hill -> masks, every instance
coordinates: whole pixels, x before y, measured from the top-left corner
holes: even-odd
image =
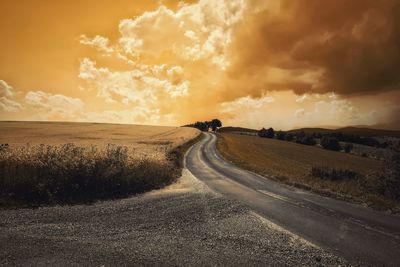
[[[221,127],[218,131],[222,133],[235,132],[243,132],[252,133],[256,133],[259,131],[257,130],[248,128],[238,127],[229,126],[225,127]]]
[[[382,136],[400,138],[400,131],[381,129],[364,128],[358,127],[345,127],[343,128],[334,129],[316,128],[304,128],[296,129],[288,131],[288,132],[293,133],[297,133],[303,131],[307,134],[318,133],[324,134],[333,133],[338,133],[340,132],[346,134],[350,134],[362,136],[367,137],[384,137]]]

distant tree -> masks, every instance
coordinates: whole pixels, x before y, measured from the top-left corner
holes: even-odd
[[[192,125],[190,125],[188,126],[196,128],[202,131],[208,131],[209,129],[209,124],[206,122],[199,122],[199,121],[195,123]]]
[[[202,131],[209,131],[209,127],[210,128],[215,132],[219,127],[222,127],[222,122],[218,119],[214,119],[211,121],[203,121],[205,122],[198,121],[192,124],[185,125],[185,127],[191,127],[196,128]]]
[[[300,144],[307,145],[313,146],[311,145],[316,145],[316,142],[314,138],[312,137],[314,136],[305,136],[300,139],[297,139],[296,142]]]
[[[296,138],[297,139],[301,139],[305,137],[306,135],[306,134],[302,129],[302,131],[297,133]]]
[[[321,146],[325,149],[336,151],[340,151],[342,149],[339,143],[338,139],[337,139],[334,137],[324,136],[321,140]]]
[[[267,129],[263,128],[258,132],[258,134],[259,136],[265,138],[273,138],[275,134],[274,129],[272,128]]]
[[[285,140],[286,136],[286,133],[282,131],[278,131],[276,134],[276,138],[279,140]]]
[[[269,128],[267,131],[267,135],[269,135],[266,137],[270,138],[274,138],[275,134],[275,132],[273,128]]]
[[[350,153],[351,152],[353,148],[353,144],[351,143],[346,143],[344,146],[344,150],[346,153]]]
[[[290,142],[290,140],[291,142],[294,138],[293,134],[289,133],[287,133],[285,137],[285,140]]]
[[[214,132],[220,127],[222,127],[222,122],[218,119],[214,119],[210,122],[209,123],[209,124],[213,132]]]
[[[262,128],[262,129],[258,131],[258,136],[261,137],[266,137],[267,135],[267,130],[264,128]]]

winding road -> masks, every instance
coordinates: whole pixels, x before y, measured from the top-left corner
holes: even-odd
[[[239,200],[263,217],[317,245],[330,250],[354,263],[358,263],[362,265],[381,265],[400,266],[400,217],[379,212],[357,205],[324,197],[280,184],[262,176],[239,168],[222,158],[216,148],[216,135],[205,132],[203,138],[188,151],[185,158],[186,167],[190,172],[214,191],[232,199]]]

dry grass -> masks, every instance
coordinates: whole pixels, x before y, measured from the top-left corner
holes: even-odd
[[[162,187],[173,182],[180,175],[182,155],[187,147],[195,138],[199,132],[194,129],[185,128],[100,124],[64,123],[10,122],[1,122],[2,131],[0,135],[0,142],[7,145],[0,146],[0,205],[5,207],[26,205],[30,206],[43,204],[86,203],[98,199],[117,198]]]
[[[135,149],[137,153],[153,155],[158,152],[167,150],[176,147],[197,136],[198,132],[194,129],[190,128],[169,127],[159,126],[129,125],[117,124],[83,123],[49,122],[0,122],[0,143],[7,143],[12,147],[22,146],[28,144],[35,145],[35,144],[58,145],[72,143],[79,146],[90,146],[95,145],[99,147],[104,147],[110,144],[114,144],[124,146]]]
[[[356,179],[323,179],[311,175],[313,167],[317,167],[334,169],[345,172],[353,172],[362,176],[367,176],[374,172],[378,172],[384,166],[383,162],[372,159],[344,153],[324,150],[320,148],[301,145],[295,143],[265,138],[232,134],[220,134],[217,145],[219,150],[225,158],[247,169],[276,179],[282,182],[307,189],[313,190],[319,193],[347,199],[351,199],[366,202],[371,201],[375,199],[371,205],[378,203],[385,203],[386,206],[381,208],[393,207],[394,203],[384,196],[372,194],[360,185],[360,181]]]

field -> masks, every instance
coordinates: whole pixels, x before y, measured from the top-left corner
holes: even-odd
[[[342,128],[335,129],[313,128],[305,128],[297,129],[289,131],[287,132],[294,133],[303,131],[307,134],[311,134],[315,132],[326,134],[329,133],[336,133],[340,132],[346,134],[363,136],[364,137],[382,137],[384,136],[389,137],[400,138],[400,131],[396,130],[376,129],[361,127],[346,127]]]
[[[0,193],[0,206],[24,205],[55,204],[89,202],[99,199],[115,198],[159,188],[171,183],[178,177],[181,169],[180,161],[185,148],[198,134],[198,130],[187,128],[109,124],[33,122],[0,122],[1,131],[0,136],[0,184],[2,189]]]
[[[27,144],[36,145],[34,144],[56,145],[72,143],[78,146],[91,146],[89,145],[103,146],[110,144],[120,145],[135,149],[137,153],[160,157],[161,158],[165,156],[165,151],[178,146],[195,137],[199,133],[191,128],[166,127],[162,126],[127,125],[119,124],[81,123],[47,122],[0,122],[0,143],[7,143],[13,147],[23,146]]]
[[[267,176],[285,183],[312,190],[322,194],[330,195],[346,199],[350,199],[365,202],[372,206],[377,205],[392,205],[393,203],[384,196],[375,194],[371,194],[360,185],[362,181],[354,179],[340,179],[334,180],[317,178],[311,175],[311,171],[313,167],[325,169],[331,169],[344,170],[356,173],[363,177],[380,171],[384,165],[382,161],[339,152],[328,151],[317,147],[304,145],[272,139],[233,134],[220,134],[218,140],[218,148],[224,157],[244,168]]]

